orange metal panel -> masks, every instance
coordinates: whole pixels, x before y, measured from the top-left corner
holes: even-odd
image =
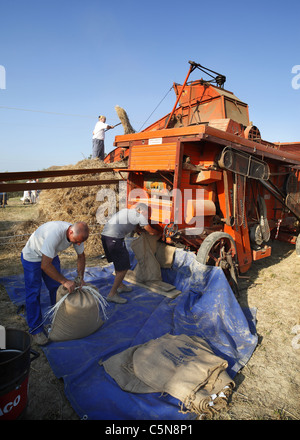
[[[149,170],[174,170],[176,163],[176,143],[165,143],[167,144],[147,145],[135,145],[131,147],[131,152],[130,163],[129,170],[142,170],[144,171]]]
[[[159,223],[166,224],[170,223],[171,219],[172,211],[172,200],[164,200],[158,197],[157,198],[151,197],[147,198],[143,198],[133,197],[128,200],[129,206],[133,205],[136,203],[146,203],[151,209],[151,223]]]
[[[192,183],[205,184],[209,184],[211,183],[222,179],[222,172],[218,171],[210,170],[203,170],[191,176],[191,181]]]
[[[186,207],[186,211],[185,222],[186,224],[190,224],[193,219],[194,222],[197,215],[197,214],[201,216],[212,216],[216,214],[216,207],[214,203],[210,200],[197,200],[189,199],[191,200],[187,200]]]
[[[224,143],[224,141],[231,142],[234,144],[239,144],[251,153],[255,152],[257,154],[267,157],[272,157],[282,162],[292,163],[296,165],[300,165],[300,159],[299,154],[294,154],[288,151],[279,150],[277,146],[260,144],[256,142],[245,139],[233,134],[205,125],[195,125],[186,127],[167,129],[130,134],[128,135],[116,136],[116,143],[119,141],[130,141],[143,140],[146,142],[150,139],[174,137],[183,137],[195,135],[199,135],[201,139],[207,139],[214,138]],[[164,148],[165,143],[160,146]]]
[[[252,256],[249,235],[246,215],[245,214],[244,222],[242,226],[234,225],[230,226],[224,223],[224,231],[233,237],[236,245],[239,268],[240,272],[244,273],[250,268],[252,260]],[[218,190],[218,197],[220,205],[221,212],[229,217],[233,215],[232,210],[232,205],[231,200],[228,207],[230,211],[227,213],[226,206],[226,189],[224,185],[224,180],[221,181],[217,182]],[[232,180],[232,173],[228,172],[228,185],[230,189],[233,187]],[[228,192],[227,196],[230,198],[230,194]]]
[[[300,153],[300,143],[298,142],[290,142],[286,143],[275,143],[275,145],[277,145],[280,150],[284,151],[288,151],[298,155],[299,157]]]
[[[271,247],[269,246],[265,246],[263,249],[259,250],[252,250],[253,261],[256,261],[262,259],[271,255]]]
[[[195,82],[190,85],[186,85],[184,88],[185,90],[182,93],[183,86],[184,85],[174,84],[174,88],[175,92],[178,96],[182,92],[181,96],[179,100],[180,105],[183,106],[197,104],[201,98],[201,102],[209,101],[214,98],[220,98],[217,88],[213,87],[209,87],[205,86],[200,82]]]
[[[193,135],[205,132],[205,125],[200,125],[198,126],[193,126],[177,128],[159,130],[146,132],[136,133],[125,135],[120,135],[115,137],[115,142],[117,143],[123,141],[131,141],[143,139],[147,140],[152,139],[172,137],[177,137],[189,135]]]

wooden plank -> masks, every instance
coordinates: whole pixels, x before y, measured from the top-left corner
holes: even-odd
[[[178,295],[182,292],[178,290],[173,286],[167,283],[156,281],[149,281],[144,283],[137,281],[133,272],[133,271],[129,270],[126,275],[124,279],[128,282],[144,288],[151,291],[167,297],[172,299],[178,296]]]

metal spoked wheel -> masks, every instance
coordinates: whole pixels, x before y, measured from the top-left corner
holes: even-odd
[[[168,238],[176,235],[178,231],[178,225],[173,222],[172,222],[168,224],[164,227],[164,236]]]
[[[214,232],[205,238],[198,251],[196,259],[199,262],[206,265],[220,267],[223,271],[235,295],[238,296],[237,276],[236,263],[236,248],[234,240],[229,234],[222,232]]]

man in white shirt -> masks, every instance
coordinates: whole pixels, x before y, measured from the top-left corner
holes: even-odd
[[[110,125],[106,124],[106,117],[104,116],[99,116],[99,120],[96,124],[93,133],[93,141],[92,158],[97,158],[97,156],[100,160],[104,160],[104,147],[105,131],[106,131],[115,127]]]
[[[80,222],[73,224],[61,221],[52,221],[41,225],[30,237],[22,251],[21,255],[21,259],[24,271],[24,275],[26,299],[26,309],[27,321],[30,332],[33,336],[34,341],[43,346],[48,341],[43,331],[40,298],[41,285],[43,279],[49,292],[51,305],[55,305],[57,289],[61,283],[71,294],[75,290],[75,282],[68,279],[63,276],[60,271],[60,264],[58,253],[66,249],[72,244],[77,254],[77,271],[82,280],[82,284],[85,284],[83,280],[85,266],[84,241],[88,239],[89,229],[86,223]]]

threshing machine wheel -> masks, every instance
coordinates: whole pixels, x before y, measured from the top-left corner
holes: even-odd
[[[229,234],[222,232],[213,232],[205,238],[198,251],[196,259],[199,262],[206,265],[220,267],[223,271],[234,293],[238,296],[237,278],[236,261],[236,255],[237,255],[235,243],[233,239]]]
[[[173,222],[166,224],[164,228],[164,236],[170,238],[168,237],[172,237],[176,235],[178,231],[178,225]]]

